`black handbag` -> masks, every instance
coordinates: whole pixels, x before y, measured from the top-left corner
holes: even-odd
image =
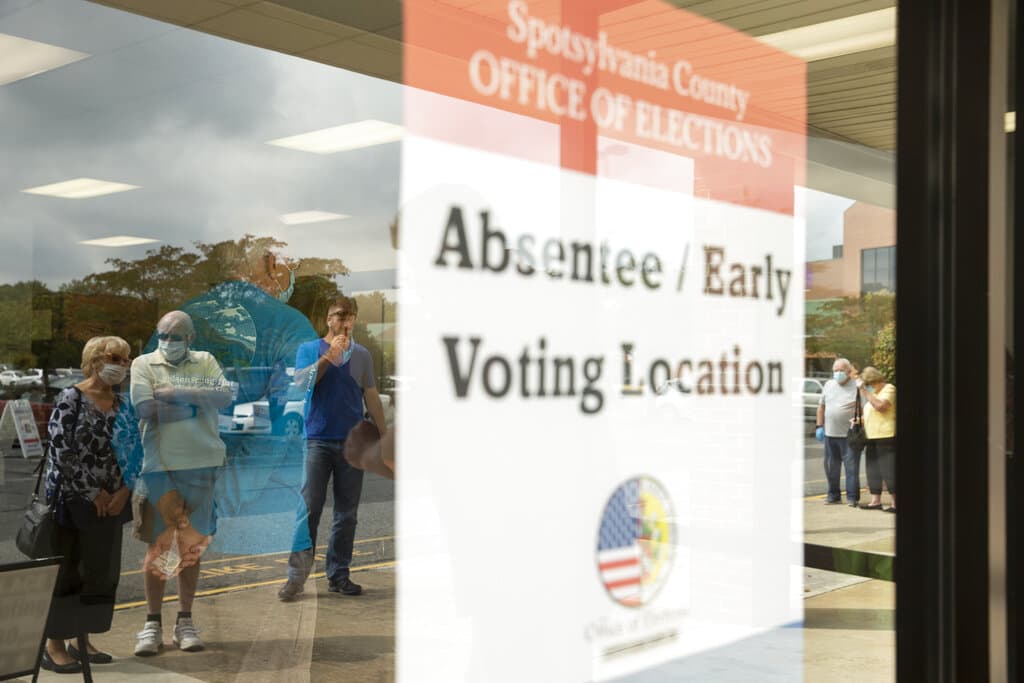
[[[855,409],[853,422],[848,430],[847,439],[847,444],[851,451],[858,454],[865,446],[868,439],[863,423],[863,416],[860,396],[858,395],[855,400]]]
[[[39,472],[32,498],[25,510],[22,523],[17,532],[16,539],[17,548],[30,559],[39,559],[57,555],[57,538],[56,503],[59,498],[59,483],[53,499],[49,504],[39,500],[39,487],[45,467],[46,458],[44,456],[38,466]]]
[[[39,559],[58,555],[57,548],[57,508],[61,495],[61,483],[59,475],[52,502],[48,503],[39,500],[39,490],[48,457],[44,456],[38,466],[38,475],[32,497],[24,513],[22,523],[16,534],[16,547],[30,559]],[[74,438],[81,406],[81,394],[79,393],[76,402],[76,409],[71,433]]]

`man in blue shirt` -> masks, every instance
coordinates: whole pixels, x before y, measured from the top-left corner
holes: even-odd
[[[334,514],[326,554],[326,571],[330,591],[350,595],[359,595],[363,589],[349,578],[363,473],[349,464],[344,457],[343,446],[350,431],[363,419],[363,403],[381,435],[386,431],[383,409],[376,386],[369,351],[351,339],[351,331],[356,319],[357,307],[355,301],[341,296],[328,307],[327,333],[322,339],[302,344],[297,351],[295,368],[297,373],[307,369],[314,384],[312,395],[306,406],[306,468],[302,494],[305,505],[300,507],[297,516],[294,547],[289,559],[288,579],[277,595],[283,601],[291,601],[301,592],[312,568],[318,527],[326,497],[328,482],[333,475]]]

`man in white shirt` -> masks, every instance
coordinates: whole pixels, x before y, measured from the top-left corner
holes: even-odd
[[[856,383],[850,379],[854,371],[851,363],[846,358],[838,358],[833,365],[833,378],[825,383],[817,411],[816,436],[819,441],[824,441],[824,467],[828,488],[825,505],[842,504],[840,484],[841,471],[845,468],[847,504],[852,507],[857,507],[860,493],[859,475],[860,452],[852,452],[847,442],[847,436],[855,410],[855,404],[858,399]]]
[[[194,652],[205,648],[192,621],[191,609],[199,578],[199,556],[217,529],[214,496],[218,474],[225,461],[225,446],[219,435],[217,410],[231,402],[231,390],[216,359],[210,353],[188,349],[196,334],[190,317],[182,311],[173,311],[162,317],[157,326],[158,350],[136,357],[131,369],[131,399],[140,420],[143,449],[142,473],[135,493],[146,496],[137,521],[138,536],[148,544],[143,576],[148,609],[144,629],[137,635],[136,656],[156,655],[163,646],[161,610],[167,577],[178,575],[179,607],[172,642],[184,651]],[[179,544],[172,548],[172,539],[176,533]]]

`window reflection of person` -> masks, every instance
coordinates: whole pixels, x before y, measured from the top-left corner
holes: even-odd
[[[189,349],[195,337],[192,319],[183,311],[173,311],[162,317],[157,326],[158,349],[137,358],[132,365],[131,398],[140,419],[143,448],[142,482],[135,492],[145,494],[138,534],[148,545],[144,566],[144,581],[148,612],[143,630],[139,633],[135,651],[136,655],[155,655],[162,646],[161,608],[167,578],[177,573],[180,609],[174,630],[174,642],[185,651],[196,651],[204,648],[192,621],[191,611],[199,576],[199,557],[216,531],[214,492],[219,469],[224,465],[224,446],[219,437],[217,411],[231,402],[231,390],[212,354]],[[161,567],[161,557],[170,551],[176,533],[181,566]]]
[[[288,579],[277,594],[280,600],[290,602],[301,592],[312,568],[317,531],[327,492],[328,482],[333,479],[334,509],[326,556],[326,572],[329,582],[328,591],[358,596],[363,589],[349,578],[363,473],[345,460],[342,448],[351,430],[362,421],[364,401],[379,434],[385,434],[387,430],[373,372],[371,357],[367,349],[352,340],[351,335],[357,312],[355,301],[341,296],[329,307],[326,320],[327,332],[323,338],[303,345],[297,350],[296,369],[315,372],[315,386],[306,410],[306,472],[302,490],[303,501],[296,518],[295,538],[288,564]]]
[[[82,632],[101,633],[110,630],[121,564],[122,515],[129,499],[132,472],[122,472],[114,447],[114,425],[121,412],[129,408],[114,391],[125,378],[130,358],[130,346],[120,337],[93,337],[84,345],[81,366],[86,379],[57,395],[48,427],[50,439],[46,492],[48,502],[59,496],[61,512],[58,516],[57,546],[64,559],[47,624],[47,640],[42,667],[63,674],[82,670],[77,660],[83,655],[72,646],[65,647],[64,639],[77,638]],[[109,663],[113,659],[86,643],[91,663]]]
[[[288,374],[299,345],[318,337],[307,317],[287,303],[295,290],[295,272],[286,260],[267,250],[248,250],[242,245],[233,245],[234,253],[223,254],[232,267],[225,280],[181,306],[193,319],[197,333],[190,348],[211,352],[235,387],[232,404],[221,409],[222,421],[232,427],[221,434],[226,450],[226,464],[218,483],[217,504],[220,517],[247,517],[280,511],[297,503],[302,477],[301,438],[288,437],[284,429],[289,420],[298,419],[284,414],[289,400],[301,401],[310,388],[309,373]],[[218,538],[218,550],[243,553],[260,553],[291,549],[291,539],[283,530],[279,535],[244,524],[229,537]],[[235,405],[253,404],[253,410],[265,403],[267,412],[253,417],[253,424],[245,429],[234,430]],[[261,428],[268,420],[270,428]],[[152,339],[147,349],[156,345]]]
[[[894,385],[887,383],[886,379],[878,369],[868,366],[860,374],[857,384],[860,395],[865,402],[864,417],[864,427],[868,439],[865,451],[865,466],[871,498],[869,506],[881,506],[881,495],[883,480],[891,496],[891,504],[884,511],[896,513],[895,456],[896,398]]]

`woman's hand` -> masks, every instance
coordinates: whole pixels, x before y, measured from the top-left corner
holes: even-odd
[[[123,486],[117,491],[111,495],[106,506],[106,515],[115,517],[119,516],[130,498],[130,491],[127,486]]]
[[[96,513],[98,517],[107,517],[107,509],[111,499],[111,495],[105,490],[100,490],[98,494],[94,497],[93,502],[96,509]]]

